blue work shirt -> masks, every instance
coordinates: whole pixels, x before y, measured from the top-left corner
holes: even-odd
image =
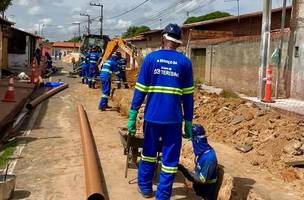
[[[96,52],[91,52],[89,55],[89,60],[90,64],[95,64],[96,65],[97,64],[100,57],[100,53]]]
[[[144,115],[144,119],[149,122],[164,124],[182,123],[183,119],[190,121],[192,121],[193,115],[193,95],[194,91],[192,65],[191,61],[181,53],[175,50],[161,49],[162,50],[155,51],[147,55],[143,62],[135,88],[133,100],[131,106],[131,110],[138,110],[143,102],[147,94],[147,101]]]
[[[111,77],[111,76],[113,73],[117,76],[119,76],[120,72],[118,66],[117,61],[113,59],[110,59],[108,60],[103,64],[101,69],[100,72],[100,77],[103,78],[107,78]]]

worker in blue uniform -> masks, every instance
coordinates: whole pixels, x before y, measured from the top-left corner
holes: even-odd
[[[181,39],[181,28],[175,24],[168,24],[162,33],[162,49],[153,52],[147,55],[143,62],[135,88],[134,95],[129,113],[128,128],[129,134],[135,134],[136,130],[136,117],[139,109],[147,96],[146,105],[144,115],[144,142],[138,172],[138,191],[146,198],[153,196],[152,183],[157,160],[157,148],[160,138],[162,142],[162,162],[159,181],[156,193],[156,200],[169,200],[172,192],[172,187],[178,168],[179,159],[182,139],[182,127],[183,119],[185,122],[185,135],[190,139],[192,132],[193,106],[193,96],[194,90],[192,66],[191,61],[181,53],[176,50],[182,42]]]
[[[90,88],[95,88],[96,81],[96,77],[98,76],[99,69],[98,71],[98,62],[100,57],[100,53],[97,50],[96,46],[93,46],[91,53],[90,51],[89,60],[89,68],[88,83]]]
[[[119,76],[120,73],[117,64],[117,60],[118,62],[119,57],[116,52],[110,57],[110,59],[105,62],[102,66],[102,68],[100,72],[100,78],[102,89],[102,95],[99,104],[99,110],[104,111],[108,108],[112,108],[108,105],[108,100],[110,96],[111,90],[111,76],[113,73],[117,76]]]
[[[126,69],[127,61],[126,59],[122,57],[122,58],[118,60],[118,65],[120,72],[120,78],[123,83],[125,88],[127,89],[129,88],[128,83],[126,77]],[[121,86],[121,83],[120,83],[118,88],[122,87]]]
[[[192,141],[195,157],[195,169],[193,173],[180,164],[179,169],[189,181],[193,182],[193,188],[197,195],[201,197],[205,200],[216,200],[215,195],[217,182],[218,172],[218,163],[217,159],[216,154],[213,148],[209,145],[206,137],[204,128],[200,125],[194,123],[192,130]]]
[[[89,66],[89,57],[90,55],[88,51],[86,49],[83,53],[83,56],[81,57],[82,61],[82,83],[84,84],[88,84],[88,80]]]

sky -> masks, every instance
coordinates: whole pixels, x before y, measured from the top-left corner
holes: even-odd
[[[237,0],[148,0],[142,5],[133,11],[123,15],[121,14],[132,9],[143,2],[145,0],[13,0],[13,5],[7,10],[6,15],[8,19],[16,23],[16,27],[33,33],[36,31],[51,41],[61,41],[69,39],[78,34],[78,25],[73,25],[73,23],[81,23],[81,33],[86,32],[87,21],[87,17],[80,16],[80,13],[89,14],[93,20],[91,26],[91,33],[99,34],[100,24],[99,20],[100,14],[100,7],[94,7],[90,6],[90,2],[101,3],[104,7],[104,16],[103,25],[104,33],[111,36],[120,35],[130,26],[135,25],[144,25],[148,26],[152,29],[164,28],[168,23],[174,23],[181,24],[186,20],[187,16],[197,16],[206,14],[217,10],[231,13],[233,15],[238,15],[238,5]],[[263,0],[239,0],[240,4],[240,13],[242,14],[257,11],[261,11],[263,7]],[[273,0],[273,8],[282,7],[282,0]],[[288,4],[291,5],[291,0],[288,0]]]

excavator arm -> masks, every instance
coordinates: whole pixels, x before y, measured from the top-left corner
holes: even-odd
[[[120,49],[120,51],[125,52],[130,58],[130,66],[131,68],[135,68],[139,63],[137,59],[137,53],[136,48],[131,46],[131,48],[123,39],[119,38],[115,38],[111,40],[108,43],[103,56],[101,59],[99,66],[99,69],[105,61],[109,59],[112,54],[118,49]]]

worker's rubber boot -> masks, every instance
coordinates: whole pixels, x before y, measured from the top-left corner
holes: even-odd
[[[89,88],[92,88],[92,82],[90,80],[88,84]]]
[[[96,82],[94,80],[92,83],[92,89],[96,89],[95,84],[96,86]]]
[[[85,84],[85,78],[82,78],[82,84]]]
[[[124,84],[125,89],[129,89],[129,87],[127,83]]]
[[[141,191],[139,187],[137,188],[139,193],[145,198],[152,198],[153,197],[153,193],[146,194]]]
[[[121,89],[121,83],[117,83],[117,88],[120,89]]]

